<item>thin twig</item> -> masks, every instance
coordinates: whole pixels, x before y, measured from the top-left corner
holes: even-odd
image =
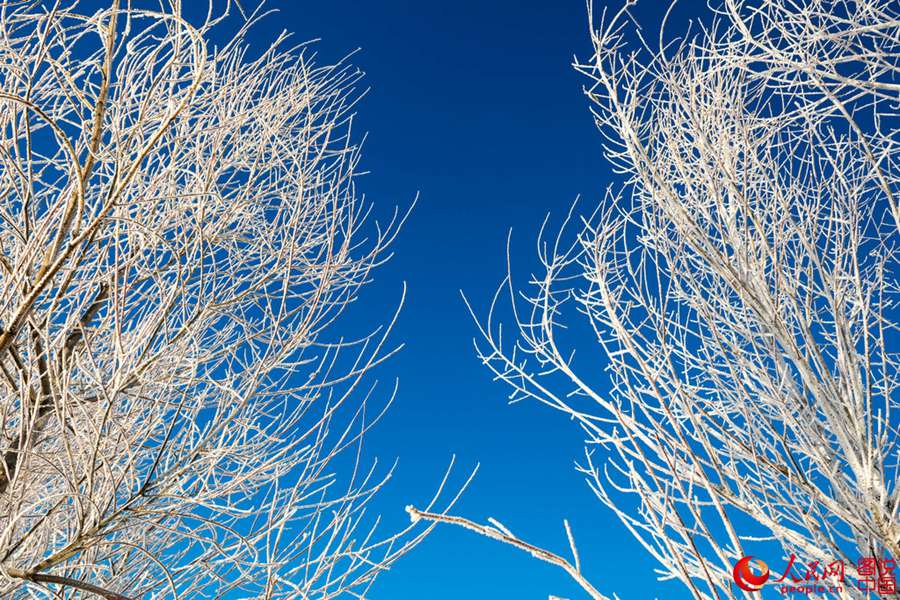
[[[587,593],[595,600],[612,600],[607,596],[601,594],[582,574],[579,567],[574,566],[561,556],[543,549],[497,529],[481,525],[470,520],[456,516],[421,511],[412,506],[408,506],[406,510],[413,522],[420,520],[456,525],[484,536],[512,546],[524,551],[538,559],[561,568]],[[574,543],[569,533],[569,538],[574,550]],[[577,550],[574,554],[577,558]]]

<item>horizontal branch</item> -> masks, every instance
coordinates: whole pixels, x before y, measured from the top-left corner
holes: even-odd
[[[562,557],[520,539],[508,533],[502,532],[498,529],[481,525],[461,517],[420,511],[412,506],[407,506],[406,510],[413,522],[420,520],[452,524],[469,530],[484,536],[507,544],[529,553],[533,557],[561,568],[594,600],[612,600],[593,587],[583,576],[578,568]],[[571,535],[567,527],[567,533],[571,542]],[[577,552],[572,544],[573,551],[577,558]]]
[[[130,597],[111,591],[93,584],[72,578],[50,574],[36,573],[31,573],[12,567],[6,567],[5,572],[11,577],[37,583],[47,583],[70,587],[95,594],[109,600],[132,600]]]

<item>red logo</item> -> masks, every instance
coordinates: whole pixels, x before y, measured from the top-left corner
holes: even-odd
[[[845,560],[838,559],[826,564],[817,559],[805,564],[798,563],[796,555],[790,554],[786,567],[780,577],[773,579],[766,563],[751,556],[745,556],[738,561],[733,570],[733,580],[741,590],[748,592],[756,592],[769,582],[781,595],[798,594],[806,594],[843,593],[845,581]],[[881,595],[888,594],[896,594],[898,589],[896,578],[897,562],[894,558],[861,557],[857,562],[856,573],[851,575],[858,590],[876,592]]]
[[[745,556],[736,563],[733,572],[733,578],[738,587],[745,591],[751,592],[758,591],[766,582],[769,578],[770,574],[767,564],[760,560],[754,560],[752,556]],[[754,562],[760,573],[759,575],[754,574],[750,567],[750,562]]]

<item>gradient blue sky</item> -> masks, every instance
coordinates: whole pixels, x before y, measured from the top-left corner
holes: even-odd
[[[322,38],[317,47],[323,61],[332,61],[359,47],[352,61],[367,73],[363,84],[372,88],[358,107],[357,133],[368,132],[362,167],[372,172],[359,180],[360,190],[383,211],[396,205],[407,206],[418,191],[421,198],[395,247],[396,257],[379,272],[350,321],[388,315],[399,298],[403,280],[408,283],[407,303],[392,339],[406,344],[402,353],[379,370],[381,379],[401,378],[396,403],[369,440],[368,453],[388,463],[399,456],[399,469],[376,503],[388,526],[407,522],[402,506],[427,500],[452,454],[457,454],[457,482],[479,461],[482,469],[455,512],[480,521],[493,515],[525,539],[562,553],[567,551],[561,519],[570,518],[580,548],[585,569],[599,589],[626,598],[685,597],[680,587],[656,583],[651,559],[594,497],[572,465],[582,452],[580,431],[560,415],[532,403],[506,404],[506,391],[475,358],[471,343],[476,331],[459,296],[460,289],[483,310],[504,273],[507,230],[513,228],[513,255],[523,271],[532,263],[538,228],[548,211],[559,217],[579,194],[588,203],[598,202],[610,176],[582,89],[586,81],[571,68],[573,56],[588,57],[590,49],[584,0],[477,0],[435,1],[392,0],[326,2],[274,0],[267,5],[281,11],[255,29],[261,40],[283,28],[296,33],[298,40]],[[512,549],[454,528],[442,527],[377,583],[372,598],[384,600],[537,599],[553,594],[574,599],[586,597],[562,573]]]

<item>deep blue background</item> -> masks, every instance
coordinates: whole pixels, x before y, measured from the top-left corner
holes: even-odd
[[[567,555],[562,519],[569,518],[579,544],[584,568],[599,590],[625,598],[686,597],[680,587],[655,582],[652,561],[615,518],[598,502],[572,465],[582,452],[581,435],[573,423],[534,403],[506,404],[507,389],[478,362],[471,345],[476,330],[460,298],[461,289],[482,312],[505,271],[505,247],[508,228],[513,230],[513,253],[518,268],[527,271],[533,262],[537,230],[548,211],[559,218],[579,194],[587,204],[598,202],[611,176],[581,87],[588,82],[571,67],[573,57],[590,57],[586,6],[582,0],[413,1],[395,0],[326,2],[275,0],[267,5],[280,10],[253,30],[261,44],[283,28],[295,32],[297,41],[321,37],[316,47],[323,62],[333,61],[360,47],[351,61],[367,73],[363,85],[371,88],[358,107],[357,133],[368,132],[362,167],[371,173],[359,179],[360,189],[382,214],[395,205],[408,206],[418,191],[421,198],[394,248],[397,256],[376,274],[375,280],[348,318],[351,325],[388,317],[399,297],[403,280],[408,283],[408,299],[393,338],[407,347],[378,372],[382,381],[400,377],[400,391],[394,406],[369,439],[368,453],[387,463],[399,456],[399,470],[376,504],[388,527],[407,522],[403,506],[426,502],[452,454],[457,454],[457,482],[479,461],[482,469],[455,512],[482,522],[491,515],[529,541]],[[552,594],[573,599],[586,597],[559,571],[515,550],[451,527],[442,527],[377,583],[371,597],[377,600],[540,599]]]

